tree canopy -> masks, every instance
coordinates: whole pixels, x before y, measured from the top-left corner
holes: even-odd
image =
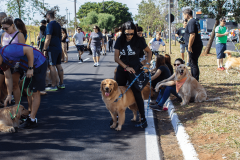
[[[80,7],[77,13],[78,18],[79,18],[81,22],[85,16],[86,17],[88,16],[86,15],[92,11],[94,11],[98,14],[103,13],[113,15],[115,18],[114,23],[114,27],[117,27],[121,25],[125,22],[128,21],[132,21],[132,15],[129,11],[129,8],[124,4],[118,2],[112,1],[106,1],[105,3],[104,1],[104,6],[103,8],[103,3],[89,2],[85,3],[82,5]]]

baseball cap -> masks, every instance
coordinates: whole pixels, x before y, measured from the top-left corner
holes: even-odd
[[[50,10],[48,10],[45,16],[44,14],[45,19],[47,15],[47,14],[51,14],[54,15],[54,11]]]

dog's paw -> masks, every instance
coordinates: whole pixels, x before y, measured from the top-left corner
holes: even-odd
[[[116,128],[116,124],[114,124],[109,127],[111,128]]]
[[[7,132],[11,133],[15,132],[15,128],[14,127],[10,127],[4,130],[3,131],[3,132]]]
[[[185,106],[187,104],[183,102],[179,104],[181,104],[181,106]]]
[[[132,122],[135,122],[136,120],[136,118],[131,119]]]
[[[114,130],[118,131],[121,131],[121,126],[119,126]]]

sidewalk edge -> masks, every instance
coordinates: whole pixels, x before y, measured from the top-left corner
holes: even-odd
[[[198,159],[198,155],[195,150],[195,149],[189,139],[190,139],[188,134],[186,132],[183,125],[182,124],[179,120],[178,115],[173,111],[175,111],[174,106],[172,103],[172,101],[168,99],[168,102],[167,100],[166,104],[168,108],[168,113],[171,119],[172,125],[174,129],[179,145],[181,150],[182,150],[183,154],[185,160],[200,160]]]

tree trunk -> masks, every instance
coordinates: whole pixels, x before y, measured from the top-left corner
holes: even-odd
[[[213,41],[215,37],[215,29],[218,24],[219,24],[219,20],[216,20],[216,21],[213,28],[211,36],[205,49],[203,53],[206,55],[207,54],[209,54]]]
[[[17,0],[18,10],[19,17],[21,20],[21,7],[20,2],[21,1]]]

